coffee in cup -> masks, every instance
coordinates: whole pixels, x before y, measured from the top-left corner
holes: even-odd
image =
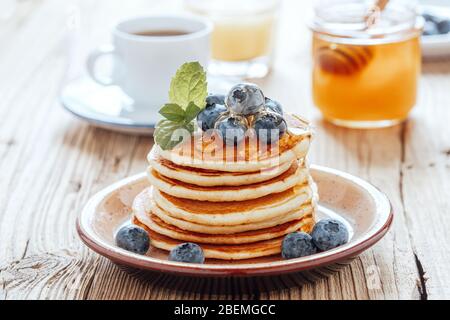
[[[190,16],[171,16],[160,15],[128,19],[117,24],[113,30],[113,46],[101,47],[91,53],[87,60],[87,70],[92,79],[102,85],[117,85],[138,105],[152,110],[148,114],[156,119],[158,116],[157,112],[162,104],[166,102],[171,78],[179,66],[186,62],[197,61],[206,68],[210,57],[210,36],[212,29],[212,24],[208,21],[198,17]],[[96,69],[98,59],[106,54],[115,57],[111,76],[102,76]]]

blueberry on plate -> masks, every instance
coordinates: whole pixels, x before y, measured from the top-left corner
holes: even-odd
[[[287,125],[284,119],[281,115],[274,113],[267,113],[259,115],[255,118],[254,124],[254,128],[256,132],[258,139],[263,142],[267,144],[271,144],[272,142],[276,141],[285,133],[287,129]]]
[[[225,144],[229,146],[233,146],[238,144],[245,138],[245,134],[247,130],[247,126],[243,117],[235,116],[230,116],[219,121],[216,125],[218,132]]]
[[[222,95],[211,95],[206,98],[206,105],[204,109],[197,115],[197,123],[200,128],[204,131],[211,129],[213,129],[217,120],[223,113],[227,111],[224,102],[225,97]]]
[[[438,30],[440,34],[445,34],[450,33],[450,20],[442,20],[436,24]]]
[[[282,257],[286,259],[290,259],[295,258],[302,257],[314,254],[318,251],[315,245],[312,240],[312,237],[308,234],[304,232],[294,232],[285,236],[282,243]]]
[[[198,263],[200,264],[204,263],[205,257],[202,248],[198,245],[194,243],[183,243],[178,245],[170,251],[169,258],[170,261],[182,262],[191,263]]]
[[[348,230],[342,222],[336,220],[330,219],[323,219],[316,223],[311,233],[312,239],[317,248],[323,251],[329,250],[335,248],[348,242],[349,236]]]
[[[267,109],[278,114],[283,115],[283,110],[281,104],[280,104],[276,101],[266,97],[265,100],[265,105],[266,109]]]
[[[257,86],[253,84],[238,84],[233,87],[228,94],[226,100],[227,107],[235,114],[242,115],[251,115],[257,113],[264,108],[265,100],[262,90]]]
[[[134,225],[128,225],[121,228],[117,233],[115,239],[117,246],[128,251],[140,254],[144,254],[148,251],[150,244],[150,240],[147,232],[142,228],[138,226]]]

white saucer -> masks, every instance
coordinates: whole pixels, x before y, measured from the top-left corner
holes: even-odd
[[[450,57],[450,33],[445,34],[433,35],[426,36],[422,36],[421,39],[422,54],[424,58]],[[420,7],[422,11],[428,13],[435,14],[438,16],[446,17],[450,19],[450,6],[445,7],[443,6],[425,5]]]
[[[127,133],[143,135],[152,135],[155,125],[158,120],[151,116],[151,110],[159,109],[160,106],[146,106],[136,105],[134,101],[117,86],[103,86],[98,84],[86,76],[75,79],[68,83],[63,89],[60,96],[61,102],[64,108],[80,119],[84,120],[95,126],[111,130]],[[208,77],[208,90],[212,93],[226,93],[235,84],[239,82],[239,79],[225,79],[212,77]]]

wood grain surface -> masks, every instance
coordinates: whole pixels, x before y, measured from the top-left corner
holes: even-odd
[[[310,161],[349,172],[367,179],[389,195],[395,209],[394,226],[383,240],[337,273],[310,282],[295,275],[257,279],[208,279],[176,278],[159,273],[143,279],[124,272],[108,260],[87,249],[80,241],[75,230],[75,218],[91,195],[113,182],[144,170],[146,166],[145,156],[152,144],[152,138],[127,135],[91,127],[62,110],[58,99],[60,90],[70,79],[82,73],[86,54],[97,45],[109,41],[110,26],[119,19],[135,14],[153,13],[170,10],[179,10],[179,1],[57,0],[20,0],[11,18],[0,18],[0,298],[5,299],[340,299],[427,299],[450,298],[450,232],[450,60],[444,60],[424,63],[419,101],[409,121],[401,125],[386,129],[365,131],[339,128],[324,122],[312,105],[310,93],[310,38],[305,25],[306,17],[299,1],[285,0],[282,8],[275,66],[270,76],[258,82],[269,96],[277,97],[287,110],[302,114],[313,120],[317,134],[311,152]]]

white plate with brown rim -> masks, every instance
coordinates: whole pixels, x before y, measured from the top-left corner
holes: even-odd
[[[312,165],[311,173],[318,186],[320,200],[317,215],[319,219],[329,217],[342,221],[350,230],[350,239],[348,243],[337,248],[305,257],[288,260],[282,259],[280,255],[254,259],[235,261],[226,261],[207,259],[204,264],[192,264],[169,261],[167,252],[151,247],[146,255],[139,255],[120,248],[115,245],[114,237],[117,230],[125,224],[130,223],[132,202],[135,196],[149,185],[144,172],[118,182],[99,192],[91,198],[77,219],[77,230],[83,242],[93,250],[120,265],[139,271],[154,271],[182,275],[215,277],[220,276],[261,276],[295,272],[336,270],[338,266],[348,262],[380,240],[387,232],[393,220],[392,207],[387,197],[373,185],[353,175],[330,168]]]

